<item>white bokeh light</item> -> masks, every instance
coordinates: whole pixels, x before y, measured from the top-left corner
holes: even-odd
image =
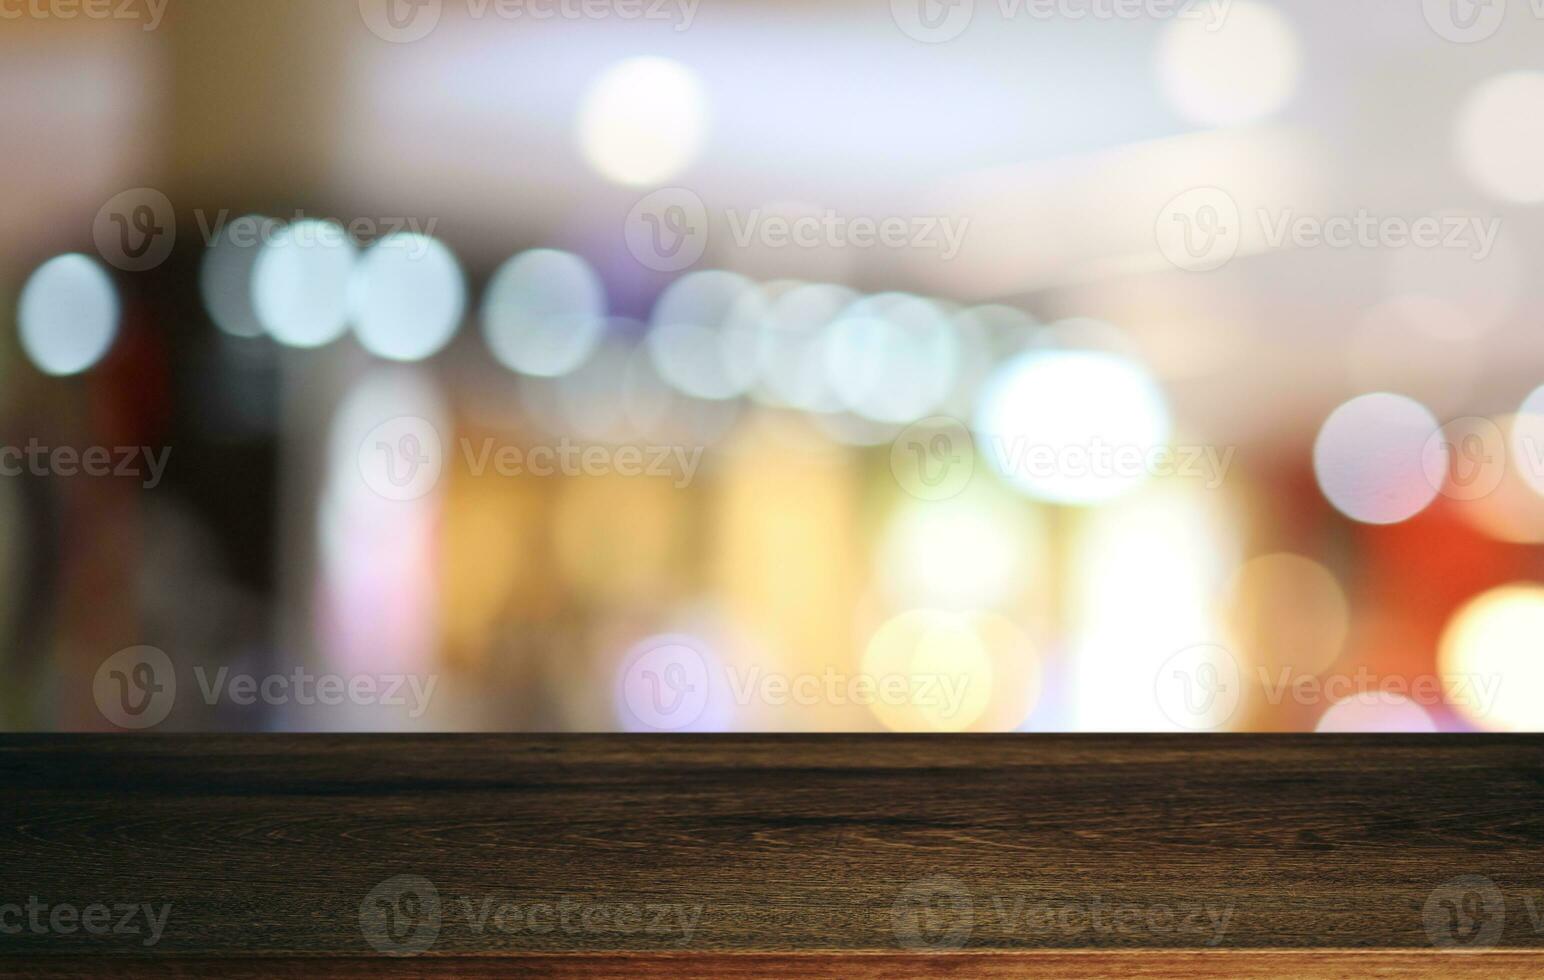
[[[308,348],[324,345],[338,338],[347,329],[349,286],[358,252],[344,229],[335,223],[306,219],[283,228],[268,237],[254,264],[252,284],[253,305],[259,321],[275,340],[289,346]]]
[[[1425,709],[1402,695],[1380,691],[1366,691],[1350,696],[1331,705],[1316,723],[1315,731],[1322,733],[1430,733],[1436,731],[1436,725]]]
[[[1301,56],[1296,33],[1284,17],[1273,7],[1257,0],[1235,0],[1221,24],[1208,24],[1197,18],[1179,17],[1171,19],[1165,27],[1158,51],[1158,73],[1163,92],[1176,111],[1191,123],[1218,126],[1236,125],[1264,118],[1283,106],[1295,91],[1301,71]]]
[[[587,162],[600,174],[613,182],[637,186],[657,184],[678,174],[699,154],[707,122],[707,109],[702,87],[694,73],[676,61],[653,56],[630,58],[614,64],[593,81],[583,100],[577,123],[580,148]]]
[[[72,375],[86,370],[103,358],[117,334],[121,307],[112,279],[99,262],[83,254],[73,253],[54,257],[35,270],[22,289],[18,305],[18,323],[21,346],[30,360],[42,371],[55,376]]]
[[[419,234],[394,234],[366,250],[355,269],[349,297],[353,328],[362,346],[378,356],[397,361],[417,361],[438,352],[452,338],[461,321],[466,306],[466,287],[459,265],[449,249],[436,240]]]
[[[661,377],[675,389],[698,398],[722,399],[741,395],[752,382],[756,367],[757,324],[735,311],[742,301],[758,292],[756,285],[744,277],[730,272],[710,270],[687,274],[667,288],[656,303],[646,341],[648,352]]]
[[[1007,482],[1034,498],[1062,504],[1088,504],[1113,499],[1143,482],[1150,475],[1149,456],[1167,446],[1171,427],[1167,404],[1157,384],[1140,364],[1122,356],[1103,352],[1050,350],[1024,353],[1004,363],[986,380],[977,403],[974,426],[978,447]]]
[[[1321,427],[1314,446],[1314,465],[1317,481],[1327,500],[1345,516],[1365,523],[1390,525],[1410,518],[1430,504],[1442,484],[1431,476],[1447,472],[1447,452],[1441,440],[1432,438],[1441,426],[1429,410],[1412,398],[1388,393],[1372,393],[1351,399],[1334,410]]]
[[[861,299],[842,313],[824,334],[826,380],[847,409],[873,422],[907,423],[927,415],[945,399],[953,387],[958,365],[958,340],[948,318],[933,301],[905,294],[887,293]]]
[[[1466,173],[1483,190],[1501,200],[1523,203],[1544,202],[1544,71],[1515,71],[1491,78],[1470,92],[1459,112],[1455,136],[1457,155]]]
[[[605,326],[605,297],[602,283],[590,265],[575,254],[540,248],[517,255],[500,267],[486,289],[481,316],[485,339],[496,360],[513,371],[540,377],[558,377],[573,371],[589,357],[601,339]]]

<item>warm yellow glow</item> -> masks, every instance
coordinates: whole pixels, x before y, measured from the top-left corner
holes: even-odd
[[[1253,558],[1240,567],[1228,585],[1223,611],[1231,640],[1231,649],[1270,671],[1290,670],[1293,675],[1316,675],[1331,665],[1341,652],[1347,632],[1349,614],[1347,600],[1334,574],[1317,562],[1296,554],[1276,553]]]
[[[1544,729],[1544,586],[1531,583],[1515,583],[1487,591],[1462,607],[1449,622],[1439,644],[1438,667],[1449,702],[1472,722],[1486,728],[1505,731],[1536,731]]]
[[[863,659],[863,673],[879,693],[872,705],[875,715],[890,729],[898,731],[965,731],[983,716],[992,700],[994,681],[993,659],[971,616],[936,610],[913,610],[901,614],[884,623],[870,640]]]

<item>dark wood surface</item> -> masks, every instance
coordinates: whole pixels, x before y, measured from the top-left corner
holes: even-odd
[[[1251,976],[1299,950],[1406,950],[1406,954],[1336,953],[1407,975],[1410,957],[1467,971],[1538,960],[1476,958],[1472,949],[1544,951],[1544,739],[1499,736],[269,736],[8,736],[0,740],[0,903],[170,907],[161,935],[57,929],[0,931],[0,974],[89,975],[94,956],[120,957],[119,970],[170,957],[189,970],[209,958],[267,956],[266,975],[284,975],[294,958],[331,957],[329,972],[353,977],[378,970],[381,951],[423,954],[386,962],[410,975],[447,975],[499,961],[497,972],[637,973],[696,954],[757,973],[756,960],[717,954],[798,954],[813,976],[846,953],[880,976],[895,957],[927,958],[931,973],[987,974],[1032,954],[1046,976],[1068,951],[1199,950],[1146,964],[1253,949],[1226,971]],[[432,923],[423,881],[432,884],[441,917]],[[630,954],[564,961],[544,954]]]

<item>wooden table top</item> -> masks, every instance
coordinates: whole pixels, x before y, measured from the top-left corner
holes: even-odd
[[[1090,976],[1245,975],[1531,975],[1544,969],[1544,740],[1520,736],[810,736],[292,735],[10,736],[0,743],[0,975],[597,975]]]

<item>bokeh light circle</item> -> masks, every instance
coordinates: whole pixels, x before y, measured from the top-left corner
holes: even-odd
[[[538,248],[515,256],[500,267],[486,289],[481,316],[484,337],[494,357],[507,368],[525,374],[541,377],[558,377],[573,371],[589,357],[600,340],[605,328],[605,294],[599,277],[581,257],[562,251]]]
[[[1438,648],[1438,667],[1447,701],[1468,719],[1481,727],[1504,731],[1539,731],[1544,727],[1544,587],[1534,583],[1516,583],[1492,589],[1469,601],[1454,614],[1444,631]]]
[[[1337,407],[1324,422],[1315,441],[1313,459],[1317,481],[1326,499],[1340,512],[1351,519],[1370,524],[1393,524],[1410,518],[1428,506],[1439,492],[1427,474],[1447,469],[1446,445],[1430,437],[1441,428],[1437,420],[1423,405],[1408,397],[1387,393],[1371,393],[1354,398]]]
[[[95,365],[110,348],[119,328],[120,302],[111,277],[99,262],[77,252],[51,258],[32,273],[20,293],[17,314],[21,347],[34,365],[47,374],[61,376],[77,374]]]
[[[1166,24],[1158,51],[1157,66],[1162,91],[1176,111],[1188,121],[1204,125],[1226,126],[1249,122],[1268,116],[1286,103],[1296,89],[1301,71],[1301,53],[1295,30],[1275,8],[1257,0],[1235,0],[1220,23],[1208,23],[1197,17],[1175,17]]]
[[[450,250],[438,240],[416,233],[400,233],[386,237],[365,251],[355,270],[350,289],[350,305],[353,328],[362,346],[379,357],[400,361],[419,361],[439,351],[449,342],[459,326],[466,306],[466,286],[460,267]]]
[[[290,347],[313,348],[337,339],[347,328],[349,288],[358,252],[344,229],[334,222],[306,219],[281,228],[267,238],[254,264],[252,284],[253,305],[259,320],[275,340]]]
[[[674,60],[651,56],[626,59],[610,67],[594,80],[584,98],[577,123],[580,148],[587,162],[600,174],[613,182],[629,185],[655,185],[678,174],[697,156],[704,138],[707,121],[707,105],[702,86],[693,72]]]
[[[1089,504],[1112,499],[1131,490],[1149,477],[1151,453],[1168,445],[1171,422],[1166,402],[1157,384],[1139,363],[1104,351],[1029,351],[1005,362],[986,380],[973,417],[977,448],[1006,481],[1029,496],[1054,503]]]

